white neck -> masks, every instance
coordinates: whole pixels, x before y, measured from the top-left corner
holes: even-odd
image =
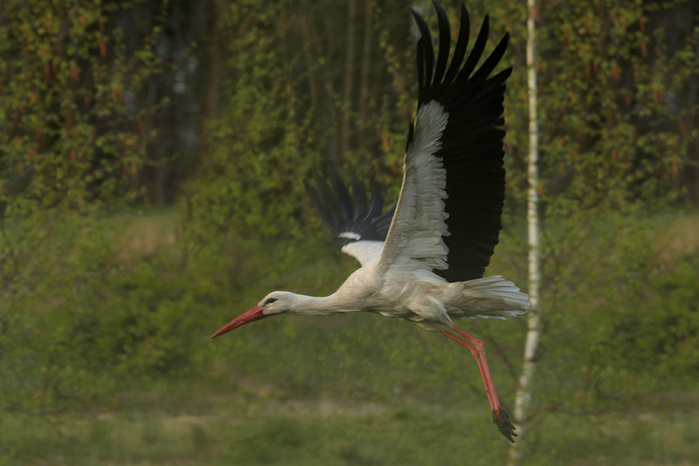
[[[288,312],[301,315],[328,315],[351,312],[355,312],[360,310],[336,294],[324,297],[316,297],[292,293],[293,299]]]

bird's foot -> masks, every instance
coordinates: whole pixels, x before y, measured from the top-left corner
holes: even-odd
[[[514,432],[515,428],[511,421],[510,415],[503,407],[498,410],[493,410],[493,420],[498,428],[499,432],[505,436],[510,442],[515,443],[513,437],[517,437],[517,434]]]

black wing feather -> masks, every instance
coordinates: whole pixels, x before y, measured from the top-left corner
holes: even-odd
[[[450,65],[445,74],[450,44],[449,23],[441,7],[433,1],[437,13],[440,36],[439,51],[435,65],[431,37],[425,21],[417,13],[412,12],[422,36],[417,45],[418,59],[419,107],[436,99],[449,115],[448,122],[441,139],[442,146],[434,155],[442,158],[447,173],[445,209],[449,216],[446,222],[450,234],[442,239],[450,250],[447,257],[448,269],[433,271],[450,282],[481,278],[498,242],[505,191],[505,172],[503,164],[504,110],[503,106],[505,81],[511,72],[511,67],[489,77],[500,61],[507,46],[509,37],[507,33],[478,69],[488,37],[489,19],[485,17],[472,49],[467,57],[466,52],[470,32],[468,13],[463,5],[459,34]]]
[[[445,78],[445,82],[452,82],[456,76],[462,63],[468,46],[470,31],[470,21],[468,13],[464,5],[462,3],[461,10],[461,16],[459,34],[455,48],[453,57]]]
[[[368,213],[368,209],[366,195],[363,185],[359,181],[356,177],[353,177],[351,181],[352,183],[352,191],[355,197],[355,209],[353,219],[355,221],[362,220],[366,217]]]
[[[372,191],[371,200],[368,205],[365,191],[362,185],[356,178],[352,178],[352,196],[343,180],[335,170],[329,169],[328,174],[330,185],[319,175],[315,174],[316,188],[305,182],[306,190],[323,222],[333,235],[336,245],[340,248],[349,243],[357,241],[385,241],[396,206],[381,215],[384,203],[381,192],[375,187]]]
[[[441,82],[445,72],[450,50],[451,34],[448,18],[445,12],[439,4],[435,4],[435,8],[438,19],[439,27],[439,49],[437,63],[434,78],[434,82]]]

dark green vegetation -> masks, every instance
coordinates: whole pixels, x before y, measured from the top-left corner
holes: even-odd
[[[289,10],[290,2],[201,2],[195,14],[188,2],[0,1],[0,464],[460,464],[501,464],[508,447],[492,425],[476,364],[462,348],[401,321],[366,315],[318,318],[282,317],[251,325],[213,342],[207,337],[273,288],[326,295],[356,266],[335,250],[312,213],[298,180],[329,162],[389,189],[387,199],[395,199],[405,127],[412,104],[413,50],[407,33],[410,17],[401,1],[371,6],[369,17],[356,2],[302,3],[304,8]],[[531,464],[690,464],[698,462],[699,284],[696,160],[697,120],[697,21],[690,2],[548,2],[541,10],[542,207],[544,273],[542,295],[544,325],[526,456]],[[526,289],[525,190],[526,119],[522,23],[524,2],[488,2],[494,34],[512,30],[510,59],[516,68],[508,90],[508,195],[504,230],[489,273],[507,275]],[[527,320],[505,321],[461,321],[464,327],[485,340],[499,394],[506,406],[513,401]],[[475,24],[486,10],[475,1],[469,4]],[[183,24],[200,24],[190,37]]]
[[[22,311],[3,336],[1,455],[11,463],[54,462],[92,464],[99,461],[124,463],[285,464],[450,464],[468,455],[473,465],[504,461],[507,451],[492,424],[477,369],[469,354],[440,336],[423,332],[402,321],[367,315],[316,318],[286,317],[255,324],[212,342],[208,337],[216,328],[257,301],[268,289],[284,288],[320,294],[332,291],[354,264],[322,240],[262,245],[233,239],[221,243],[225,256],[195,256],[184,249],[172,211],[106,220],[106,241],[98,246],[105,265],[78,269],[74,258],[70,272],[54,270],[50,284],[5,305]],[[539,464],[627,461],[661,464],[698,461],[697,439],[698,303],[696,248],[697,215],[675,215],[635,221],[629,237],[624,237],[626,220],[594,221],[588,239],[579,243],[566,284],[555,302],[547,302],[547,328],[544,335],[533,412],[531,459]],[[501,398],[512,403],[526,320],[461,322],[486,341]],[[518,253],[504,244],[493,268],[520,281],[519,271],[508,265]],[[603,231],[615,231],[614,240],[605,245]],[[562,288],[562,279],[550,285]]]

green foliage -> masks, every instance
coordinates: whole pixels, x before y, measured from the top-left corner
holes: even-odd
[[[138,197],[132,167],[142,162],[150,136],[139,122],[158,108],[132,108],[128,96],[143,92],[142,82],[161,66],[150,44],[134,55],[125,55],[119,28],[102,27],[114,5],[38,2],[0,3],[0,264],[2,268],[0,315],[0,406],[3,433],[19,428],[6,452],[13,462],[36,458],[22,449],[38,438],[49,452],[74,451],[77,444],[89,452],[84,461],[171,462],[174,451],[196,462],[202,450],[222,464],[289,461],[336,463],[454,463],[465,449],[482,452],[483,464],[503,459],[503,453],[488,442],[495,437],[477,370],[468,353],[440,336],[419,331],[403,321],[363,315],[311,319],[287,316],[252,325],[211,343],[207,336],[275,288],[321,295],[332,292],[356,264],[310,233],[321,231],[299,182],[328,162],[396,189],[405,125],[412,105],[412,46],[407,39],[409,16],[392,29],[376,13],[373,33],[379,36],[380,97],[367,97],[365,113],[346,102],[330,77],[314,89],[312,81],[337,65],[326,56],[307,54],[314,44],[294,47],[309,19],[287,3],[236,2],[225,9],[225,82],[220,116],[208,124],[211,154],[177,211],[130,216],[121,211]],[[685,163],[691,134],[680,129],[697,109],[677,106],[698,63],[690,41],[671,54],[650,8],[635,2],[599,2],[590,10],[574,3],[544,5],[541,72],[544,256],[544,325],[534,420],[547,452],[532,447],[532,457],[553,463],[562,458],[596,461],[587,445],[611,451],[610,458],[625,458],[622,448],[661,462],[696,458],[693,436],[677,434],[674,453],[662,448],[664,432],[693,426],[691,419],[655,419],[656,430],[643,430],[636,418],[608,412],[602,420],[615,428],[598,439],[597,412],[628,407],[651,409],[666,390],[693,390],[699,371],[699,322],[695,228],[690,230],[688,246],[670,248],[674,219],[658,214],[683,193],[675,184],[675,166]],[[526,121],[521,23],[523,2],[505,2],[493,10],[493,30],[513,30],[512,60],[516,65],[508,96],[508,206],[505,229],[489,272],[526,283],[523,213]],[[486,343],[498,392],[506,407],[514,391],[526,320],[461,322]],[[150,422],[131,414],[112,422],[101,417],[57,437],[49,423],[39,425],[33,438],[21,424],[35,424],[33,414],[71,407],[148,411],[162,408],[164,399],[190,415],[215,414],[176,431],[170,416]],[[325,107],[312,102],[327,86],[326,107],[351,113],[350,131],[366,133],[371,120],[375,137],[352,154],[327,149],[339,134]],[[293,407],[331,398],[347,415],[328,417],[293,412]],[[469,5],[475,23],[483,5]]]
[[[695,386],[699,371],[697,345],[699,338],[696,304],[699,291],[695,283],[699,265],[685,250],[672,250],[667,239],[675,227],[675,222],[640,216],[621,217],[613,213],[606,216],[599,216],[585,225],[579,223],[574,237],[576,248],[563,248],[573,225],[551,225],[546,231],[545,251],[549,260],[545,268],[543,312],[545,317],[535,384],[534,419],[552,409],[575,417],[581,413],[645,405],[658,390]]]
[[[549,2],[543,5],[537,39],[540,125],[541,134],[540,165],[545,214],[556,215],[590,209],[625,209],[629,203],[639,202],[646,206],[660,205],[684,194],[677,190],[680,167],[689,160],[690,143],[698,135],[689,131],[697,114],[696,105],[686,98],[691,89],[689,84],[699,71],[696,53],[689,53],[688,48],[698,40],[696,30],[680,38],[668,37],[671,32],[660,18],[682,9],[688,2],[678,2],[659,5],[630,0],[621,2],[601,0],[590,3]],[[524,120],[526,113],[526,70],[521,66],[510,84],[508,111]],[[515,160],[523,159],[527,145],[526,124],[510,125],[508,137]],[[524,204],[524,190],[510,190],[511,199]],[[526,34],[515,39],[515,51],[523,50]],[[684,44],[670,51],[670,40]],[[520,168],[518,177],[522,180],[525,174]]]
[[[117,28],[110,37],[105,31],[105,13],[99,3],[84,7],[70,2],[59,7],[52,2],[32,2],[30,6],[21,6],[24,2],[3,2],[1,13],[4,19],[0,34],[0,55],[2,62],[1,87],[3,98],[0,113],[0,125],[6,132],[0,149],[2,156],[4,217],[21,216],[37,210],[80,208],[99,202],[103,205],[121,197],[130,183],[131,167],[143,157],[148,137],[139,126],[139,119],[154,108],[136,109],[128,106],[129,96],[140,92],[145,76],[157,72],[158,60],[150,50],[144,49],[131,58],[123,54],[123,39]]]
[[[294,76],[295,63],[300,59],[300,51],[286,48],[286,36],[293,19],[279,14],[283,1],[272,4],[250,1],[237,3],[227,8],[223,22],[228,32],[225,42],[228,59],[225,63],[228,77],[223,86],[223,109],[220,118],[209,125],[214,151],[199,178],[190,188],[191,194],[188,199],[189,219],[188,225],[201,240],[208,241],[235,234],[294,237],[302,227],[301,215],[304,211],[305,195],[302,182],[318,162],[318,153],[312,142],[309,126],[313,113],[304,111],[308,105],[307,98],[299,91],[299,78]],[[211,236],[215,231],[222,235]]]
[[[684,253],[663,251],[668,244],[651,233],[654,229],[665,232],[669,225],[649,215],[683,199],[685,194],[679,184],[681,164],[689,162],[691,142],[697,135],[689,130],[697,116],[697,107],[687,96],[697,72],[697,56],[684,50],[697,40],[696,29],[679,38],[661,18],[683,9],[687,1],[655,5],[634,1],[616,2],[601,1],[575,4],[550,2],[541,5],[537,39],[539,93],[541,194],[543,331],[534,392],[534,419],[553,408],[569,414],[638,404],[653,391],[667,386],[670,373],[673,385],[696,383],[697,367],[696,307],[697,287],[686,280],[699,273],[699,264]],[[508,221],[516,228],[526,199],[524,160],[527,144],[526,124],[513,127],[511,114],[526,122],[526,70],[521,66],[509,84],[508,135],[510,153]],[[523,59],[525,34],[515,35],[514,53]],[[525,257],[526,245],[522,243],[520,257]]]
[[[106,26],[118,6],[95,3],[39,1],[26,2],[9,1],[0,3],[0,127],[4,131],[0,143],[0,362],[0,368],[11,375],[2,378],[4,403],[12,404],[57,391],[62,382],[70,379],[69,385],[89,386],[89,374],[103,361],[95,360],[86,365],[94,354],[93,342],[100,348],[115,349],[89,332],[102,309],[85,310],[80,299],[99,294],[99,283],[95,278],[109,276],[115,253],[103,240],[101,217],[107,212],[122,209],[136,199],[138,193],[132,189],[136,166],[142,162],[151,134],[144,129],[142,118],[157,110],[155,104],[141,109],[133,104],[133,95],[144,92],[143,81],[158,71],[161,65],[149,42],[133,55],[126,55],[120,29]],[[91,356],[80,358],[75,352]]]
[[[186,200],[188,234],[203,244],[235,235],[292,238],[318,229],[319,224],[307,201],[303,181],[310,179],[314,170],[322,173],[328,165],[371,181],[371,185],[389,185],[385,192],[388,203],[397,198],[407,126],[416,100],[411,91],[415,86],[412,46],[401,29],[399,46],[389,42],[389,34],[394,32],[395,24],[382,17],[379,10],[372,15],[373,27],[365,36],[379,44],[365,44],[366,62],[355,64],[355,68],[366,68],[362,73],[393,82],[376,95],[369,94],[381,81],[363,78],[339,66],[336,54],[355,53],[336,43],[337,29],[324,31],[331,40],[321,44],[309,25],[314,24],[309,12],[282,1],[267,3],[244,1],[227,7],[223,21],[226,32],[226,80],[223,86],[220,116],[209,124],[207,134],[212,151],[199,176],[189,185]],[[339,147],[339,139],[351,147]],[[326,27],[333,28],[333,19]]]
[[[544,154],[545,172],[564,171],[574,169],[575,175],[563,197],[574,200],[580,207],[610,205],[624,207],[625,202],[640,200],[647,204],[660,201],[669,189],[672,178],[672,165],[685,158],[691,136],[677,131],[686,115],[678,111],[678,101],[686,90],[686,84],[697,71],[695,63],[688,62],[684,54],[668,55],[662,29],[646,30],[646,25],[652,12],[637,1],[617,2],[598,1],[593,7],[552,8],[550,27],[544,29],[542,40],[544,44],[556,44],[554,50],[541,50],[549,69],[556,71],[543,74],[548,84],[543,90],[542,97],[547,118],[558,124],[556,148]]]

